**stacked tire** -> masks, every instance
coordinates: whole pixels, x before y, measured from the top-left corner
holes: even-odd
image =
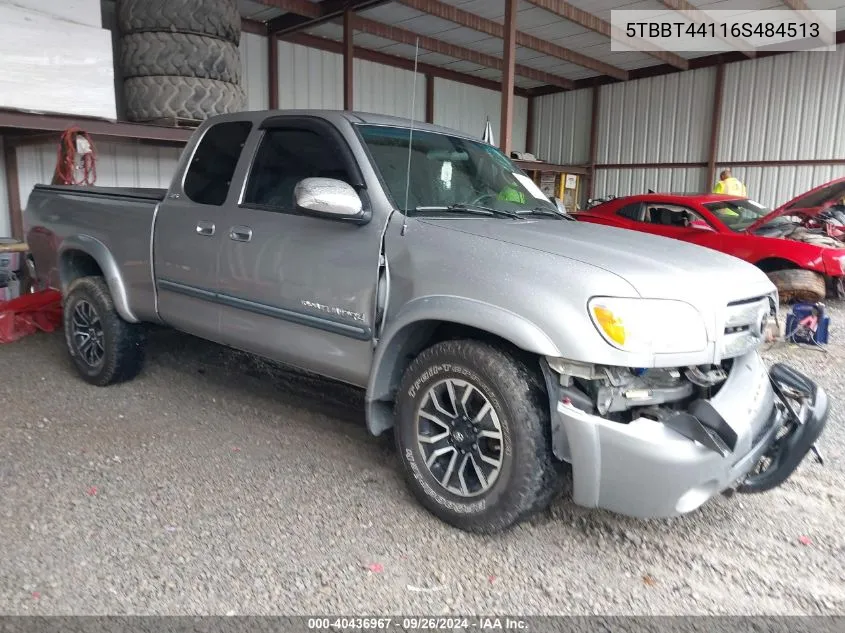
[[[134,121],[149,121],[164,119],[201,121],[216,115],[244,110],[245,94],[241,84],[241,63],[239,47],[241,32],[239,12],[235,0],[117,0],[118,25],[121,35],[119,50],[119,66],[123,77],[127,119]]]

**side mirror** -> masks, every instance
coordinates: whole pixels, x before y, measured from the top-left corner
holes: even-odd
[[[712,226],[705,222],[701,220],[694,220],[687,223],[687,228],[689,228],[704,231],[715,232]]]
[[[567,214],[568,212],[562,200],[554,196],[553,201],[558,211],[563,214]]]
[[[294,201],[297,210],[305,214],[333,219],[346,220],[356,220],[364,218],[363,205],[358,194],[352,186],[343,181],[330,178],[311,177],[299,181],[294,190]]]

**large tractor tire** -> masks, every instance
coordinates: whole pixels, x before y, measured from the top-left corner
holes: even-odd
[[[123,35],[141,32],[157,31],[189,33],[214,37],[230,42],[236,46],[240,43],[241,27],[241,18],[235,0],[118,0],[117,9],[118,28]]]
[[[180,119],[203,120],[215,115],[242,111],[245,106],[245,93],[240,85],[209,79],[165,76],[132,77],[124,82],[127,118],[134,121],[149,121],[159,119]]]
[[[208,79],[230,83],[240,84],[241,76],[241,62],[239,48],[230,42],[207,36],[179,33],[150,32],[128,34],[121,39],[120,52],[120,66],[124,78],[155,76],[173,76]]]
[[[824,276],[816,272],[800,269],[788,269],[769,272],[768,276],[778,289],[781,301],[786,302],[796,301],[813,303],[824,300],[826,295],[826,284]]]

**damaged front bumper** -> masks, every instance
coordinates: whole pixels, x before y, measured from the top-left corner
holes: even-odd
[[[578,505],[601,508],[636,517],[671,517],[692,511],[722,491],[759,492],[778,486],[791,475],[822,433],[828,414],[828,397],[822,388],[790,367],[776,364],[769,372],[756,350],[736,359],[725,382],[713,398],[693,402],[687,409],[659,422],[642,416],[622,424],[579,409],[571,400],[558,394],[552,425],[554,454],[573,465],[573,500]]]

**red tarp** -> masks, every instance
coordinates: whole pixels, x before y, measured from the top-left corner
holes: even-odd
[[[56,290],[46,290],[29,294],[25,294],[9,301],[0,302],[0,344],[12,342],[38,331],[52,332],[62,325],[62,300],[61,293]]]

